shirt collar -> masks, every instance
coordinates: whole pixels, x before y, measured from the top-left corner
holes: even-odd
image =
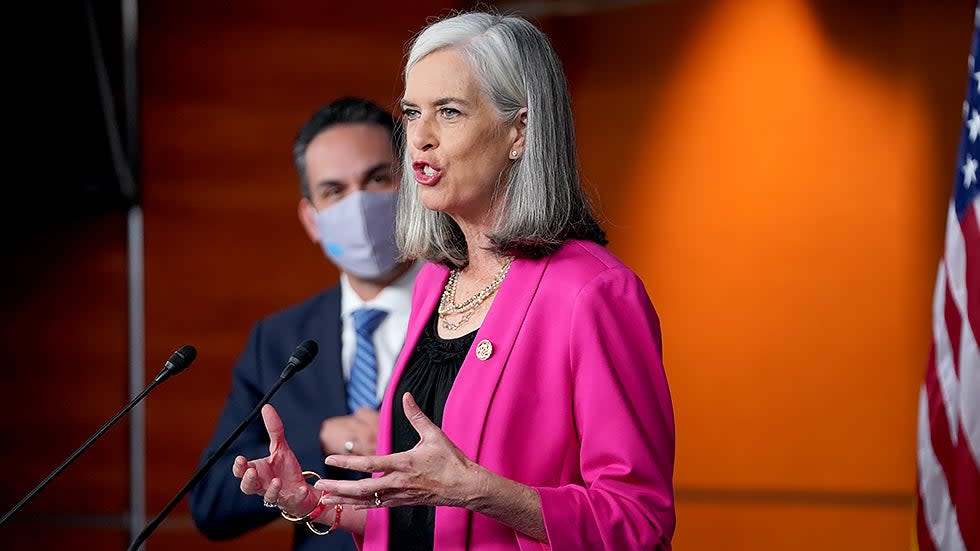
[[[368,301],[363,301],[352,288],[347,275],[342,272],[340,276],[341,296],[341,314],[344,319],[348,319],[352,312],[358,309],[366,307],[381,309],[391,314],[408,313],[411,307],[411,298],[415,277],[425,262],[416,260],[407,271],[387,286],[375,297]]]

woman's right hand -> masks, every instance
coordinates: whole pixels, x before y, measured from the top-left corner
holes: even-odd
[[[236,457],[232,467],[233,475],[241,479],[240,489],[247,495],[261,495],[267,504],[273,504],[289,514],[300,517],[304,516],[314,509],[318,500],[317,496],[305,479],[298,461],[285,439],[282,421],[273,406],[266,404],[261,410],[263,421],[270,439],[269,456],[250,461],[242,456]]]

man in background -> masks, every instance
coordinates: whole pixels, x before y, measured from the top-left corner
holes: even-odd
[[[296,137],[293,154],[302,192],[297,212],[304,230],[341,272],[340,283],[298,304],[275,313],[257,322],[234,368],[230,390],[216,428],[202,458],[202,464],[248,414],[278,378],[286,362],[299,343],[308,338],[319,342],[319,353],[312,363],[276,392],[271,401],[280,414],[301,467],[331,478],[349,478],[361,475],[324,467],[325,455],[343,453],[374,454],[378,405],[405,337],[417,264],[400,262],[393,237],[397,189],[397,124],[388,112],[365,99],[346,97],[323,106],[305,123]],[[221,540],[233,538],[278,519],[285,523],[278,508],[257,497],[244,495],[230,469],[235,456],[258,457],[268,455],[268,437],[261,423],[252,423],[190,493],[190,509],[197,527],[208,539]],[[296,525],[293,550],[354,551],[353,537],[343,532],[321,538],[311,533],[303,523]]]

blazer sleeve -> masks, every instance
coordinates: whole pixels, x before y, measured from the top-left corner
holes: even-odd
[[[670,549],[675,522],[673,499],[674,427],[671,399],[662,360],[659,319],[639,277],[623,266],[602,271],[579,291],[572,310],[569,346],[575,429],[579,439],[580,472],[583,482],[554,488],[537,487],[550,546],[554,549],[620,550],[625,549]],[[539,542],[521,541],[523,549],[542,548]]]
[[[244,494],[240,489],[240,480],[233,475],[231,469],[235,457],[241,455],[251,460],[269,455],[269,440],[262,421],[258,416],[247,427],[225,453],[199,481],[192,490],[189,497],[190,510],[196,526],[205,537],[214,540],[231,539],[280,518],[279,509],[264,507],[259,496]],[[200,460],[202,465],[254,408],[278,377],[282,366],[264,366],[263,344],[264,322],[259,321],[253,328],[246,344],[233,369],[231,387],[212,437]],[[321,456],[317,438],[294,437],[288,441],[297,457]]]

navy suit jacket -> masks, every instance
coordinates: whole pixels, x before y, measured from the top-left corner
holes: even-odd
[[[271,315],[257,322],[252,329],[246,346],[234,366],[231,389],[210,442],[202,455],[202,464],[236,428],[277,380],[293,351],[304,339],[313,339],[319,344],[319,353],[309,366],[297,373],[278,390],[271,400],[283,421],[287,439],[303,470],[312,470],[329,478],[349,478],[348,474],[333,468],[327,470],[319,438],[321,422],[330,417],[347,415],[346,389],[341,360],[340,288],[335,286],[307,300]],[[189,500],[192,516],[200,532],[210,539],[221,540],[233,538],[273,521],[285,522],[278,508],[263,507],[261,496],[242,494],[239,481],[230,470],[237,454],[254,459],[267,456],[269,442],[261,416],[257,416],[224,455],[192,489]],[[305,525],[296,525],[294,551],[328,550],[333,551],[352,551],[356,550],[352,536],[343,530],[325,537],[313,535]]]

